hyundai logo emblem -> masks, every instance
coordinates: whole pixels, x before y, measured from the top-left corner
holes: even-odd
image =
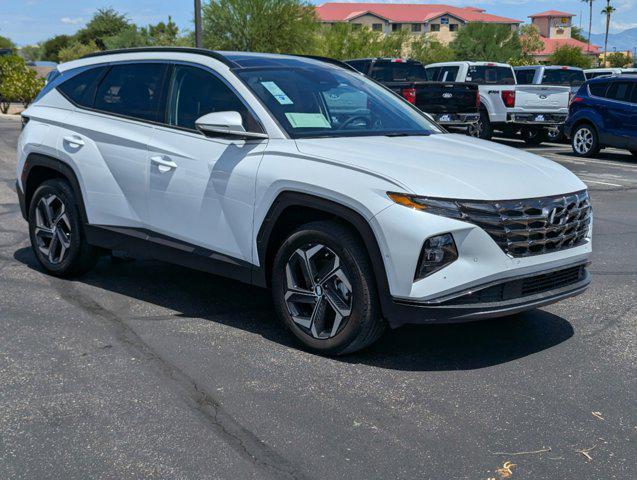
[[[558,214],[559,214],[561,209],[557,208],[552,208],[548,214],[548,220],[549,224],[558,226],[562,224],[564,222],[565,218],[564,216],[556,218]]]

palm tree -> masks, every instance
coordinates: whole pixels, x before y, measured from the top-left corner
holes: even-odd
[[[590,4],[589,5],[589,22],[588,37],[588,41],[587,52],[590,51],[591,32],[592,28],[592,20],[593,4],[594,0],[581,0],[582,2]]]
[[[604,48],[604,64],[606,64],[607,58],[607,47],[609,30],[611,14],[617,10],[610,4],[610,0],[607,0],[607,6],[602,10],[602,14],[606,15],[605,41]]]

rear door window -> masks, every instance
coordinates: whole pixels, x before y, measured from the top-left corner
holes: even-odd
[[[632,83],[628,82],[612,82],[608,90],[606,97],[610,99],[625,102],[629,102],[631,97]]]
[[[159,117],[160,92],[167,65],[162,63],[141,63],[137,64],[127,64],[113,65],[98,86],[95,98],[94,108],[101,111],[107,112],[142,120],[158,121]]]
[[[104,71],[107,67],[104,66],[100,67],[92,68],[77,74],[57,86],[57,89],[68,99],[75,104],[84,107],[92,107],[96,83]]]
[[[467,74],[466,81],[481,84],[515,85],[515,76],[511,67],[484,65],[480,65],[478,66],[470,66]]]
[[[423,64],[412,62],[382,61],[377,61],[372,68],[371,75],[372,78],[381,82],[392,82],[405,81],[412,82],[427,81],[426,74]]]
[[[535,74],[535,70],[531,69],[518,69],[520,70],[515,70],[515,74],[518,84],[529,85],[533,83],[534,78]]]

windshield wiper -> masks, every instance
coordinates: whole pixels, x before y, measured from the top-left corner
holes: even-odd
[[[417,136],[428,136],[432,134],[427,132],[417,133],[396,132],[394,133],[389,133],[384,135],[384,136],[389,137],[398,137]]]

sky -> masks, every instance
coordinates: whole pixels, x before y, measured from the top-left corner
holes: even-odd
[[[20,46],[36,43],[57,34],[72,34],[84,25],[98,8],[111,7],[127,15],[130,20],[140,25],[144,25],[164,20],[170,15],[181,28],[192,30],[193,8],[193,0],[22,0],[0,0],[0,35],[8,37]],[[474,3],[470,0],[434,0],[418,2],[417,0],[402,0],[394,3],[440,3],[459,6],[474,6],[483,8],[489,13],[527,21],[530,14],[551,9],[569,12],[577,15],[574,19],[575,26],[581,24],[586,29],[588,25],[588,5],[580,0],[485,0]],[[617,8],[611,27],[611,32],[615,33],[630,28],[637,27],[637,0],[612,0],[612,4]],[[604,33],[604,17],[599,13],[605,4],[605,0],[595,0],[592,33]],[[311,3],[319,4],[324,2],[315,0]]]

